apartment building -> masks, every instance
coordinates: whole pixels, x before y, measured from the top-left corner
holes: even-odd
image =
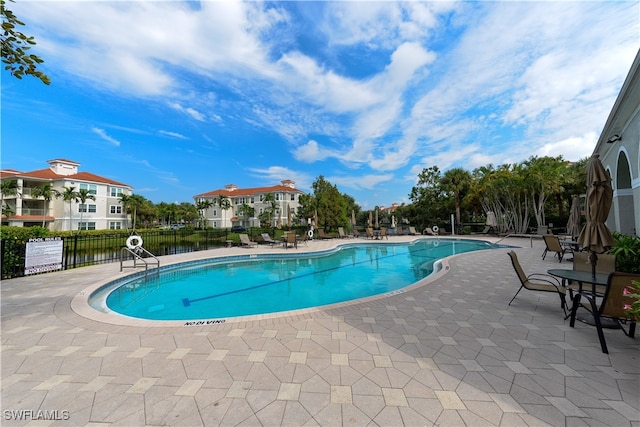
[[[131,186],[87,172],[78,172],[79,163],[65,159],[48,160],[49,168],[26,172],[8,169],[0,171],[0,178],[2,182],[2,224],[6,225],[27,227],[37,225],[43,225],[53,231],[76,230],[121,229],[127,227],[128,217],[119,201],[122,194],[130,195],[133,190]],[[62,197],[53,197],[49,200],[37,195],[37,189],[49,183],[53,189],[63,194],[65,188],[74,188],[76,192],[85,188],[95,199],[82,203],[78,200],[65,201]],[[6,191],[11,181],[15,181],[13,187],[15,191]]]
[[[210,201],[213,205],[203,211],[207,227],[228,228],[235,225],[249,227],[260,225],[259,216],[271,209],[271,203],[266,198],[267,194],[272,194],[277,205],[276,212],[272,219],[272,226],[286,225],[289,218],[289,212],[291,212],[291,221],[294,221],[294,217],[300,204],[299,198],[304,192],[295,188],[295,182],[287,179],[281,181],[280,185],[252,188],[240,188],[234,184],[228,184],[223,188],[200,194],[193,197],[196,205],[204,201]],[[226,197],[230,203],[228,209],[222,209],[219,204],[220,196]]]

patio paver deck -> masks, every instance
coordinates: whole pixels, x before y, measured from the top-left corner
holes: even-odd
[[[523,291],[511,306],[507,305],[519,285],[504,248],[460,255],[446,262],[447,271],[436,279],[394,295],[287,315],[256,317],[201,326],[168,325],[150,326],[143,322],[104,322],[102,317],[92,317],[90,308],[78,308],[78,299],[89,287],[121,276],[117,263],[3,281],[1,285],[2,309],[2,425],[160,425],[329,426],[344,425],[415,426],[460,426],[585,425],[640,426],[640,342],[614,330],[605,331],[610,354],[602,354],[595,329],[579,322],[573,329],[564,318],[556,295]],[[510,238],[503,243],[513,245],[527,273],[544,272],[549,268],[572,268],[570,263],[550,257],[542,261],[543,241]],[[273,254],[281,249],[264,247],[256,249],[227,248],[160,258],[162,265],[196,258],[262,251]],[[320,250],[349,240],[330,240],[300,245],[297,251]],[[390,242],[411,239],[407,237],[390,237]]]

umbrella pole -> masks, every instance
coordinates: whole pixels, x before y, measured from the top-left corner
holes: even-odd
[[[589,258],[591,263],[592,269],[592,276],[594,279],[596,275],[597,255],[595,251],[591,251],[590,258]]]

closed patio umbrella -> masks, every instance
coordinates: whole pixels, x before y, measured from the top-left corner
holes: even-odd
[[[611,178],[599,159],[599,154],[594,154],[591,158],[587,166],[587,184],[586,203],[585,207],[587,223],[582,230],[578,239],[578,243],[584,248],[588,249],[591,253],[590,259],[592,266],[592,272],[595,278],[595,273],[597,261],[597,253],[602,253],[608,248],[614,245],[614,240],[610,231],[604,223],[608,216],[612,204],[613,192],[611,185]]]
[[[292,223],[292,216],[291,211],[291,207],[288,203],[287,208],[287,226],[290,230]]]
[[[575,239],[579,236],[581,229],[581,213],[579,203],[579,199],[577,196],[573,196],[572,205],[571,205],[569,218],[567,224],[567,233],[572,237],[570,238]]]
[[[356,211],[352,210],[351,221],[352,228],[355,228],[356,223],[355,212]]]
[[[378,208],[376,208],[375,211],[375,228],[378,229],[379,229],[378,211]]]
[[[368,227],[372,227],[372,212],[370,211],[369,210],[368,226]]]

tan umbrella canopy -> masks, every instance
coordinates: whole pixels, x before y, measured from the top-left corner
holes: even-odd
[[[280,212],[278,212],[276,227],[279,229],[281,229],[282,225],[281,216]]]
[[[578,242],[582,247],[591,251],[592,272],[595,276],[595,268],[597,261],[597,253],[602,253],[608,248],[614,245],[614,240],[608,228],[604,223],[608,216],[612,204],[613,192],[611,185],[611,178],[599,159],[598,154],[594,154],[591,158],[587,166],[587,188],[585,209],[587,222],[580,234]]]
[[[292,222],[292,218],[291,207],[288,203],[287,208],[287,227],[290,228],[291,228]]]
[[[372,212],[370,211],[369,210],[368,226],[368,227],[372,227]]]
[[[313,225],[315,229],[316,228],[317,229],[319,224],[318,223],[318,214],[316,209],[315,212],[314,217],[314,221]]]
[[[580,234],[581,230],[581,214],[579,200],[578,196],[574,196],[571,205],[569,218],[567,224],[567,232],[574,240]]]
[[[352,210],[351,221],[352,227],[355,228],[356,223],[355,212],[356,211]]]

